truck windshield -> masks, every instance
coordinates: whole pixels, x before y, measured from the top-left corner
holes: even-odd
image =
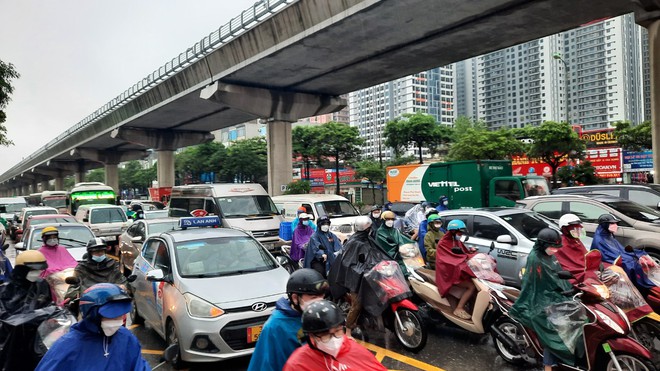
[[[547,182],[543,179],[535,179],[527,179],[523,182],[525,186],[526,196],[540,196],[549,195],[550,193]]]
[[[618,201],[604,202],[609,206],[623,214],[631,218],[636,220],[641,221],[652,223],[660,223],[660,213],[657,211],[645,206],[626,200]]]
[[[46,198],[42,198],[42,203],[46,206],[57,208],[65,208],[66,206],[66,196],[59,196],[61,197]]]
[[[181,277],[196,278],[215,277],[250,273],[275,269],[277,264],[263,247],[254,239],[247,237],[222,237],[200,240],[184,241],[177,244],[175,249],[177,265]]]
[[[217,203],[224,218],[241,218],[255,216],[265,216],[280,215],[276,207],[269,196],[265,195],[256,195],[254,196],[242,196],[222,197],[216,198]]]
[[[333,218],[355,216],[359,216],[358,212],[352,204],[347,201],[335,200],[337,201],[327,201],[314,203],[319,216],[328,216],[329,218]]]

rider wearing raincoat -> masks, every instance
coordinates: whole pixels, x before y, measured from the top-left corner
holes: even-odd
[[[383,211],[381,218],[385,221],[378,230],[376,237],[376,244],[393,260],[397,261],[403,273],[407,276],[408,273],[399,253],[399,246],[406,244],[414,244],[415,242],[406,237],[398,230],[394,226],[394,222],[397,216],[391,211]]]
[[[556,304],[568,301],[567,294],[573,290],[569,282],[558,277],[558,272],[562,271],[562,267],[553,255],[563,246],[558,232],[547,227],[539,232],[536,242],[528,257],[519,297],[509,312],[512,317],[535,332],[544,346],[544,364],[549,371],[557,362],[556,358],[567,364],[571,365],[575,363],[574,350],[569,348],[563,341],[554,325],[549,321],[546,309]]]

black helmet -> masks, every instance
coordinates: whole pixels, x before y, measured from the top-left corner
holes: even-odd
[[[604,224],[617,223],[621,221],[621,220],[614,216],[608,213],[609,214],[602,214],[598,219],[598,224]]]
[[[373,205],[370,210],[372,212],[377,210],[381,210],[381,206],[377,204],[375,205]]]
[[[105,239],[99,237],[95,237],[97,238],[90,239],[87,244],[86,247],[87,251],[103,250],[107,250],[107,247]]]
[[[324,225],[330,225],[331,223],[329,217],[324,215],[324,216],[319,217],[317,221],[317,225],[319,226]]]
[[[341,310],[332,302],[325,300],[320,300],[311,303],[302,314],[302,330],[306,333],[320,333],[325,332],[344,323],[344,316]]]
[[[328,283],[319,272],[313,269],[303,268],[292,273],[287,281],[286,292],[290,295],[294,293],[298,294],[321,295],[325,294],[329,287]]]
[[[537,243],[541,248],[545,248],[550,246],[557,247],[561,247],[562,243],[561,237],[559,232],[553,229],[549,228],[544,228],[538,233],[537,238]]]

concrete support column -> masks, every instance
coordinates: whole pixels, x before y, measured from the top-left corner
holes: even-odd
[[[83,171],[77,171],[74,173],[74,177],[75,183],[77,183],[84,182],[85,174],[85,172]]]
[[[270,121],[267,125],[267,138],[268,154],[267,158],[268,164],[268,179],[269,195],[274,196],[283,194],[284,187],[292,181],[292,149],[291,122],[285,121]]]
[[[64,190],[64,177],[62,176],[57,176],[55,179],[55,184],[54,186],[55,190]]]
[[[41,183],[40,191],[43,192],[43,191],[47,191],[49,188],[49,181],[47,180],[43,180]]]
[[[174,155],[174,151],[170,150],[157,150],[157,175],[158,187],[170,187],[174,186],[175,182],[175,172]]]
[[[39,186],[39,182],[37,180],[33,180],[32,185],[31,183],[31,188],[30,193],[35,193],[39,192],[38,188]]]
[[[119,194],[119,190],[118,169],[118,164],[105,164],[105,184],[113,188],[116,194]]]

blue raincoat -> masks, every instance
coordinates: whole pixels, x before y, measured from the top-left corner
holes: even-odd
[[[86,370],[93,371],[105,370],[110,371],[147,371],[152,369],[141,354],[141,347],[137,338],[127,328],[121,327],[112,337],[106,337],[96,322],[101,320],[88,318],[72,326],[70,331],[58,340],[49,350],[36,368],[39,371],[48,371],[71,370],[82,371]]]
[[[423,258],[426,259],[426,249],[424,245],[424,239],[428,231],[428,222],[427,220],[423,220],[419,225],[417,242],[420,252],[421,253]]]
[[[248,371],[281,371],[290,355],[298,348],[302,345],[301,313],[291,308],[290,301],[286,298],[282,298],[277,301],[275,310],[265,324],[260,335],[248,367]]]
[[[626,252],[624,246],[614,238],[613,234],[606,228],[600,225],[596,230],[590,249],[597,249],[601,252],[603,262],[612,263],[621,255],[622,267],[636,287],[650,289],[656,285],[648,279],[647,275],[643,272],[642,267],[637,260],[640,257],[648,254],[644,251],[635,249],[634,252]]]
[[[12,267],[11,263],[7,257],[6,257],[2,251],[0,251],[0,283],[5,282],[10,280],[12,271]]]
[[[322,259],[322,255],[326,254],[327,258],[325,264],[325,270],[326,276],[335,259],[336,253],[340,251],[342,247],[340,240],[333,232],[324,232],[319,229],[314,233],[310,239],[305,255],[304,268],[311,268],[312,259]]]

